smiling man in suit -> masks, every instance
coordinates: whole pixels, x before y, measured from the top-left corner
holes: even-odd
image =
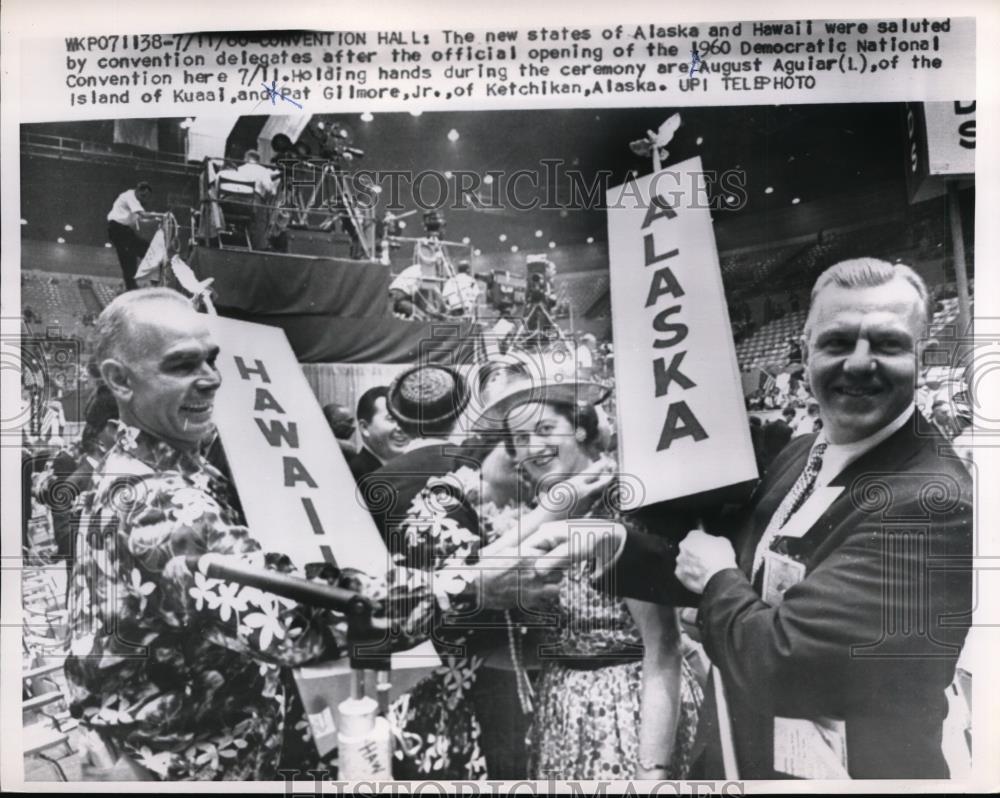
[[[946,440],[915,411],[914,396],[920,349],[930,317],[927,288],[910,267],[864,258],[838,263],[822,274],[814,287],[803,339],[803,356],[824,426],[819,433],[796,438],[779,454],[746,506],[709,529],[690,531],[678,546],[663,537],[635,534],[617,524],[601,546],[575,545],[572,557],[596,559],[605,584],[636,598],[671,603],[698,595],[700,637],[725,689],[739,778],[946,778],[949,772],[941,750],[946,695],[971,618],[972,484]],[[726,764],[712,687],[702,712],[703,776],[732,776]],[[568,561],[570,525],[541,530],[529,545],[555,554],[546,567]]]

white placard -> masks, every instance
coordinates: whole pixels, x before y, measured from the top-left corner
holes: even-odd
[[[212,316],[210,322],[222,351],[217,362],[223,381],[216,400],[215,418],[252,535],[267,549],[286,553],[296,565],[333,559],[339,567],[354,567],[372,575],[385,573],[389,564],[387,551],[372,518],[357,493],[351,472],[281,328]]]
[[[608,193],[608,215],[610,278],[619,424],[620,466],[627,478],[638,479],[644,488],[622,497],[629,509],[756,478],[757,471],[751,442],[700,158],[694,158],[611,189]]]

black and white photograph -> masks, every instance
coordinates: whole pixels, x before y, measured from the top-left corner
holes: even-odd
[[[641,91],[642,71],[611,78],[610,62],[586,98],[567,107],[495,107],[341,111],[265,81],[251,111],[173,115],[88,114],[18,124],[17,202],[19,263],[3,279],[19,281],[18,336],[2,345],[18,359],[19,405],[3,410],[2,444],[20,454],[19,481],[5,473],[5,535],[20,483],[20,551],[4,551],[15,579],[19,644],[21,712],[4,707],[5,734],[20,737],[25,788],[119,782],[247,782],[305,795],[328,784],[399,782],[505,784],[710,785],[710,791],[744,795],[757,782],[808,780],[819,790],[850,790],[849,781],[970,784],[990,729],[972,722],[990,687],[980,580],[980,453],[991,431],[983,406],[984,343],[977,336],[977,95],[890,101],[712,103],[602,102],[600,92]],[[681,55],[688,92],[737,74],[741,56],[720,49]],[[455,34],[448,57],[503,66],[502,46]],[[99,94],[80,61],[73,104]],[[291,33],[253,30],[239,35],[262,46]],[[511,62],[496,86],[521,81]],[[922,35],[951,28],[926,20]]]

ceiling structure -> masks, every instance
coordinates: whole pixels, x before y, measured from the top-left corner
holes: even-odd
[[[312,121],[343,124],[351,133],[350,144],[366,153],[351,168],[375,171],[383,188],[378,201],[384,208],[392,191],[387,172],[405,172],[409,177],[399,178],[398,207],[404,211],[416,208],[412,182],[423,172],[437,173],[417,179],[425,203],[436,203],[447,184],[447,237],[457,241],[467,237],[483,252],[530,251],[602,241],[606,236],[603,188],[619,184],[631,173],[642,176],[652,170],[649,160],[635,155],[627,145],[678,112],[683,122],[668,147],[667,165],[700,155],[704,171],[734,170],[745,189],[745,199],[727,197],[731,192],[709,182],[717,229],[745,217],[784,211],[829,197],[856,192],[869,185],[894,183],[904,187],[902,111],[899,104],[854,103],[845,105],[546,110],[318,115]],[[109,121],[25,125],[30,132],[101,141],[112,133]],[[237,157],[256,143],[267,116],[240,117],[229,138],[228,153]],[[183,152],[184,119],[159,119],[161,153]],[[457,191],[457,172],[475,173],[483,207],[473,209],[470,194]],[[516,203],[542,205],[528,211],[511,206],[513,185]],[[585,203],[580,196],[596,184],[598,195]],[[420,229],[419,215],[409,221]]]

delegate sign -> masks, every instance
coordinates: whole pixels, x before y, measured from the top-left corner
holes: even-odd
[[[642,487],[621,497],[627,510],[756,478],[757,473],[700,158],[694,158],[609,190],[607,197],[611,294],[621,471],[630,480],[638,479]]]
[[[217,364],[223,380],[216,398],[215,419],[251,532],[267,551],[285,552],[299,569],[309,562],[331,562],[340,567],[353,567],[373,575],[385,573],[390,564],[385,545],[367,509],[357,494],[350,470],[282,329],[213,316],[209,320],[221,348]]]

